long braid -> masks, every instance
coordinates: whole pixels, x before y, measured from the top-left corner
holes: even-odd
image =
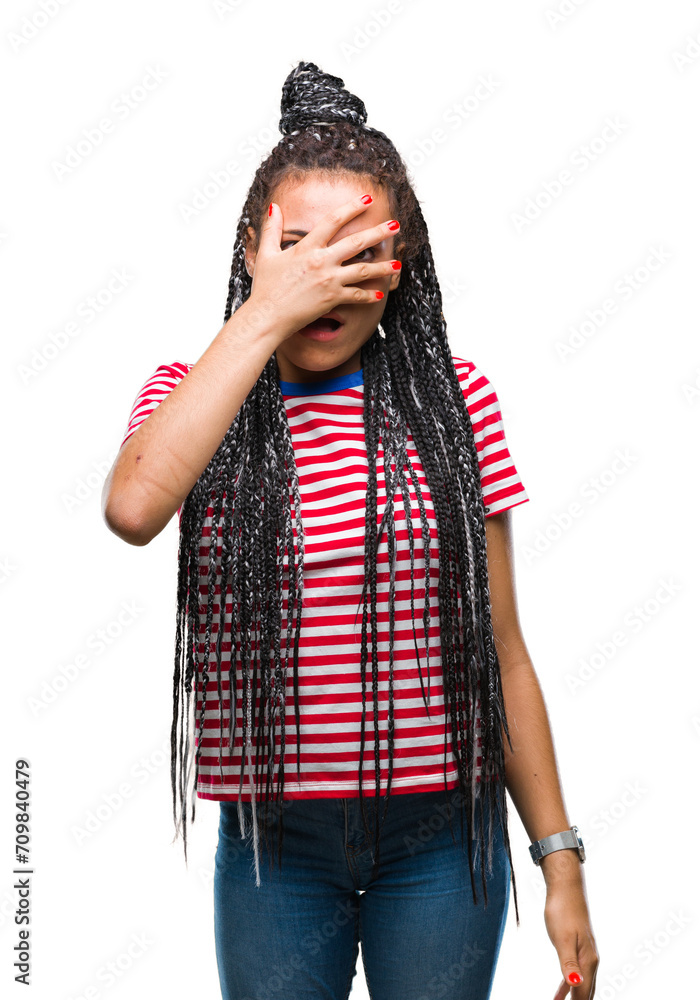
[[[451,355],[426,223],[398,151],[384,133],[367,126],[365,104],[344,89],[342,79],[321,72],[314,63],[301,62],[283,85],[281,139],[255,173],[237,226],[224,322],[250,297],[252,282],[244,264],[248,226],[258,237],[270,201],[281,182],[313,173],[358,175],[386,191],[393,215],[401,220],[401,283],[388,297],[380,325],[362,348],[365,438],[368,464],[361,656],[362,711],[359,778],[362,821],[369,837],[362,782],[365,735],[367,663],[371,652],[374,716],[375,806],[379,806],[381,784],[378,675],[377,554],[386,530],[389,565],[389,679],[388,772],[382,820],[374,825],[374,871],[379,865],[379,834],[390,796],[394,756],[393,652],[396,533],[394,503],[397,487],[401,492],[411,552],[411,612],[415,650],[426,713],[430,715],[430,589],[431,537],[423,491],[407,450],[410,432],[427,482],[437,525],[439,561],[438,592],[445,717],[445,792],[447,797],[447,739],[454,756],[467,828],[473,899],[477,903],[472,845],[477,793],[487,808],[480,811],[479,846],[491,872],[494,816],[500,817],[511,873],[517,924],[519,916],[507,821],[503,735],[511,747],[491,618],[483,500],[474,432]],[[227,750],[240,752],[239,819],[243,836],[247,835],[241,792],[247,771],[251,800],[256,882],[259,887],[257,797],[262,794],[261,827],[269,848],[270,804],[279,812],[277,859],[282,863],[288,667],[291,653],[298,780],[302,778],[298,670],[303,593],[304,543],[299,480],[275,354],[271,356],[211,460],[183,504],[180,531],[173,708],[171,777],[176,834],[182,826],[186,859],[191,693],[198,662],[202,697],[193,704],[200,718],[192,795],[192,822],[201,751],[206,742],[204,723],[216,590],[219,606],[215,659],[219,712],[219,767],[223,777],[225,711],[229,712]],[[408,471],[420,511],[424,577],[423,625],[427,679],[425,686],[416,635],[414,593],[414,539]],[[221,670],[222,641],[229,599],[232,606],[228,709],[224,707]],[[377,465],[381,441],[386,497],[382,521],[377,524]],[[197,646],[199,611],[207,611],[201,643]],[[236,737],[236,708],[241,707],[242,733]],[[209,553],[200,559],[200,544],[209,535]],[[288,579],[285,640],[283,587]],[[482,868],[482,889],[487,903],[486,874]],[[264,793],[260,772],[265,767]]]

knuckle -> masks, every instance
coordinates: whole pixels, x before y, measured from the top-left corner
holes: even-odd
[[[362,289],[356,288],[353,291],[353,299],[358,302],[364,301],[365,297],[365,293]]]
[[[348,238],[352,246],[358,249],[363,249],[364,243],[363,237],[360,232],[356,232],[349,234]]]
[[[310,255],[308,259],[308,263],[311,268],[317,270],[323,267],[325,263],[325,257],[322,250],[315,249]]]

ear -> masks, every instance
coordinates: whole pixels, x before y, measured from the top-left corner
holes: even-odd
[[[247,229],[247,233],[245,259],[246,269],[250,277],[252,277],[255,265],[257,250],[255,247],[256,242],[255,231],[250,225]]]

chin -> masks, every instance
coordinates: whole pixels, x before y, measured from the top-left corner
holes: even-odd
[[[350,348],[346,346],[341,350],[338,345],[314,342],[305,345],[305,350],[284,353],[284,361],[298,369],[299,373],[308,372],[319,376],[341,367],[352,361],[359,351],[358,347]],[[300,381],[300,375],[286,377],[281,373],[282,381]],[[359,358],[357,368],[361,366]]]

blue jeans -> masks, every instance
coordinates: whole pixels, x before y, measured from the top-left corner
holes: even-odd
[[[284,836],[281,870],[275,854],[272,874],[260,824],[260,888],[256,888],[252,842],[241,840],[236,801],[221,801],[214,881],[215,947],[223,1000],[348,1000],[360,945],[370,1000],[488,1000],[504,931],[510,893],[510,865],[504,849],[501,824],[496,825],[492,874],[487,876],[488,904],[485,908],[481,878],[482,857],[474,840],[476,889],[479,902],[474,905],[469,868],[466,815],[462,839],[460,790],[437,791],[391,794],[380,838],[379,870],[372,880],[372,838],[367,842],[362,824],[359,798],[290,799],[283,802]],[[374,828],[374,798],[365,797],[365,813],[371,832]],[[275,844],[279,819],[273,818],[271,844]],[[243,802],[249,832],[252,805]]]

